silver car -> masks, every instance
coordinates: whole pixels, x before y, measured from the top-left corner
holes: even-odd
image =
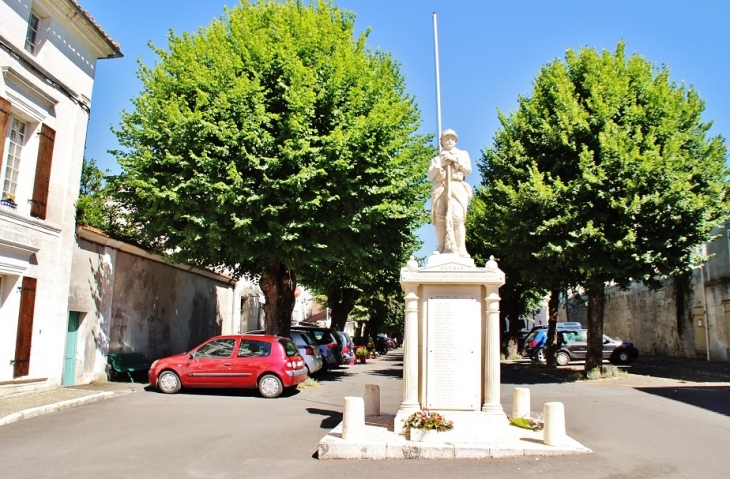
[[[297,331],[291,330],[290,337],[296,346],[300,355],[303,357],[309,375],[313,374],[321,370],[324,364],[324,360],[322,356],[316,339],[308,333],[304,331]],[[245,334],[264,334],[263,330],[247,331]]]
[[[323,361],[317,341],[308,333],[303,331],[295,331],[290,331],[290,336],[304,360],[310,375],[317,372],[323,368]]]

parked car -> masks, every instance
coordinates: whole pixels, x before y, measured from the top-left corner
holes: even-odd
[[[317,340],[324,362],[323,369],[336,368],[343,364],[342,349],[343,345],[342,340],[335,330],[330,328],[326,328],[311,326],[292,326],[291,331],[302,331],[307,332]]]
[[[395,349],[395,345],[394,341],[390,338],[385,336],[378,336],[375,342],[375,346],[377,353],[382,354],[387,354],[390,350]]]
[[[354,343],[351,338],[347,333],[343,332],[339,332],[337,333],[342,341],[342,354],[344,363],[348,363],[355,360],[355,348]]]
[[[556,354],[556,361],[559,366],[567,365],[570,361],[575,360],[585,359],[587,351],[587,330],[582,329],[573,331],[560,331],[558,336],[559,344],[559,348]],[[608,359],[611,363],[618,364],[625,364],[633,361],[637,359],[639,354],[638,350],[632,343],[614,339],[603,334],[603,359]]]
[[[546,345],[548,325],[540,325],[532,328],[529,333],[525,338],[523,342],[523,346],[521,352],[523,357],[529,357],[541,362],[545,361],[543,348]],[[559,322],[555,324],[558,331],[571,329],[572,330],[582,329],[582,325],[578,322]]]
[[[320,351],[319,345],[314,337],[308,333],[303,331],[297,331],[291,330],[290,337],[296,346],[300,354],[303,358],[307,367],[308,375],[316,373],[324,367],[324,360]],[[264,330],[253,330],[245,333],[260,335],[264,334]]]
[[[185,353],[171,356],[153,361],[149,371],[149,383],[156,386],[159,391],[169,394],[178,392],[182,387],[191,388],[257,388],[263,397],[276,398],[287,388],[291,388],[307,379],[307,368],[295,345],[291,339],[278,336],[264,335],[225,335],[212,338]]]

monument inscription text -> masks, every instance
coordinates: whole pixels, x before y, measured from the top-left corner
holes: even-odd
[[[480,369],[481,327],[479,302],[474,297],[456,296],[442,296],[428,299],[427,360],[428,364],[427,407],[438,409],[479,410],[480,405]]]

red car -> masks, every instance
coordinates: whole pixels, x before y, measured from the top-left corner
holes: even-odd
[[[161,392],[169,394],[178,392],[182,387],[197,388],[257,388],[263,397],[272,398],[279,396],[285,388],[293,387],[307,379],[307,368],[295,345],[289,338],[267,335],[226,335],[213,337],[187,353],[171,356],[154,361],[149,370],[149,383],[156,386]]]

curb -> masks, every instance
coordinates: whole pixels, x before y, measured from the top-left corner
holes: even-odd
[[[115,392],[108,391],[86,396],[67,400],[51,404],[28,409],[18,412],[10,414],[4,417],[0,418],[0,426],[2,426],[22,420],[47,414],[78,406],[114,398],[116,396]]]

